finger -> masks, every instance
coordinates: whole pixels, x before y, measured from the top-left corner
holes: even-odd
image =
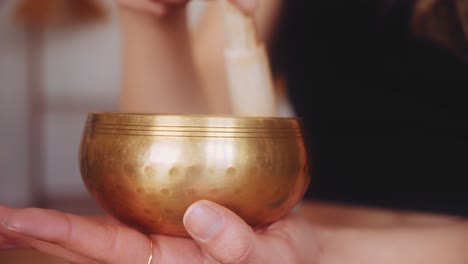
[[[153,263],[204,263],[204,255],[200,250],[197,244],[191,239],[178,237],[164,236],[158,235],[156,236],[152,236],[154,248]]]
[[[9,208],[11,207],[1,206],[0,204],[0,219],[4,219],[5,218],[15,210],[17,209]]]
[[[10,239],[8,237],[3,235],[4,234],[0,234],[0,246],[3,242],[4,243]]]
[[[5,235],[0,232],[0,250],[8,250],[29,249],[33,248],[42,252],[59,257],[70,260],[71,259],[82,259],[77,257],[65,257],[63,256],[75,255],[67,250],[60,248],[60,249],[52,247],[50,244],[42,241],[32,239],[28,237],[21,236],[18,234],[10,231],[10,236]],[[109,224],[124,225],[113,218],[106,216],[90,216],[86,218],[101,223]],[[74,263],[83,263],[85,262],[74,261]],[[9,232],[4,230],[3,232]]]
[[[232,264],[243,263],[268,263],[262,259],[260,246],[261,242],[259,238],[247,224],[232,212],[223,207],[208,201],[200,201],[190,206],[184,217],[184,224],[188,232],[198,244],[204,253],[205,253],[217,263],[228,263]]]
[[[0,232],[0,250],[15,249],[23,249],[30,248],[30,246],[23,242],[15,239]],[[15,209],[3,206],[0,206],[0,219],[4,219],[7,215],[11,214]]]
[[[8,250],[29,249],[33,248],[40,251],[69,261],[72,263],[93,263],[90,259],[84,257],[54,245],[29,237],[21,235],[6,228],[2,225],[0,229],[0,250]],[[7,216],[18,210],[18,209],[11,208],[3,206],[0,206],[0,219],[2,220],[2,224],[5,219],[7,219]],[[104,221],[103,219],[98,221]]]
[[[25,236],[13,231],[9,230],[5,228],[2,228],[1,232],[7,234],[8,238],[11,243],[5,244],[3,250],[31,249],[34,249],[39,251],[68,261],[71,263],[84,263],[88,264],[97,263],[97,262],[93,260],[70,251],[56,245],[32,238],[28,236]]]
[[[0,234],[0,250],[4,250],[21,249],[26,249],[31,247],[27,244],[21,241],[16,240],[10,237]]]
[[[24,249],[29,248],[31,247],[27,244],[21,241],[15,239],[11,237],[1,234],[0,235],[0,250],[17,249]]]
[[[20,235],[16,232],[3,228],[0,231],[9,235],[7,235],[0,233],[0,250],[35,249],[44,253],[68,260],[72,263],[94,263],[95,261],[72,252],[55,245],[29,237]],[[99,223],[105,224],[124,225],[114,218],[102,215],[94,215],[85,217]],[[0,206],[0,219],[4,219],[18,209],[8,208],[10,207]]]
[[[150,254],[150,246],[149,239],[145,236],[138,232],[129,228],[113,225],[106,225],[81,217],[50,210],[29,208],[16,211],[7,217],[5,225],[10,231],[58,246],[79,255],[84,256],[102,263],[110,263],[114,264],[125,263],[146,263]]]

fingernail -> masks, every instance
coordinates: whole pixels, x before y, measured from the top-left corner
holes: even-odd
[[[16,232],[21,232],[16,228],[14,227],[9,225],[8,222],[9,217],[6,217],[3,221],[2,223],[3,227],[11,231]]]
[[[187,211],[184,217],[184,224],[189,233],[190,233],[200,240],[208,240],[212,238],[219,233],[223,225],[224,221],[223,216],[214,208],[206,202],[198,202],[190,207]]]

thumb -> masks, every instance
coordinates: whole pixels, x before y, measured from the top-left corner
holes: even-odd
[[[231,211],[217,204],[207,201],[199,201],[190,206],[184,217],[184,224],[187,230],[200,247],[203,252],[218,263],[227,263],[231,264],[244,263],[259,263],[259,258],[258,254],[261,244],[260,239],[255,234],[251,227],[247,225],[244,221]]]

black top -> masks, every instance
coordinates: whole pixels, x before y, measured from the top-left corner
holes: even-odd
[[[417,38],[409,31],[410,4],[394,5],[384,18],[380,17],[377,1],[352,1],[346,0],[324,1],[307,1],[293,0],[288,1],[273,50],[277,51],[274,61],[286,74],[290,96],[298,116],[302,117],[309,142],[312,170],[312,182],[307,198],[393,208],[434,211],[464,215],[468,215],[468,173],[468,96],[468,63],[434,43]]]

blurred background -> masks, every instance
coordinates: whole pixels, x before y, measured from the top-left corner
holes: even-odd
[[[120,69],[120,40],[118,15],[114,0],[81,0],[77,1],[65,0],[0,0],[0,200],[0,204],[19,207],[46,207],[76,213],[93,213],[101,211],[90,198],[82,183],[78,165],[78,153],[81,134],[87,113],[98,111],[117,111],[119,104]],[[203,10],[203,1],[196,1],[189,6],[190,23],[194,24]]]
[[[119,107],[120,65],[120,44],[119,23],[115,0],[0,0],[0,200],[0,204],[17,207],[41,207],[55,209],[78,214],[92,214],[103,212],[89,196],[81,180],[78,163],[79,144],[87,113],[99,111],[117,111]],[[64,264],[62,260],[31,251],[0,251],[0,263],[5,264],[13,263],[17,264],[28,263]],[[191,4],[188,10],[191,24],[195,24],[204,7],[203,1],[198,1]]]
[[[88,112],[119,111],[121,66],[119,20],[116,0],[0,0],[0,204],[13,207],[37,207],[54,209],[77,214],[94,214],[103,212],[90,197],[82,182],[79,170],[79,144]],[[0,263],[64,263],[63,261],[32,251],[0,251]],[[206,6],[206,1],[192,1],[188,8],[190,27],[195,26]],[[286,100],[280,109],[287,114],[291,114]]]

